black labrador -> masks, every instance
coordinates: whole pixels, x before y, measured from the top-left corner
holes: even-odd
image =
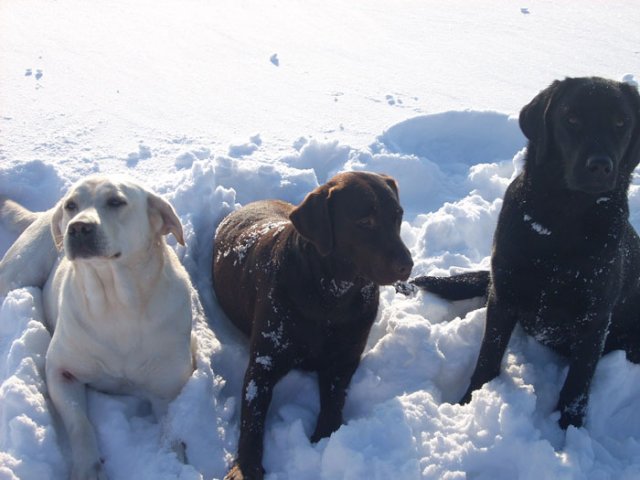
[[[379,287],[409,277],[413,264],[410,253],[399,236],[403,211],[399,203],[396,182],[391,177],[365,172],[349,172],[338,175],[309,194],[298,207],[274,199],[252,203],[231,214],[221,223],[216,232],[213,269],[214,287],[220,305],[234,324],[250,338],[250,358],[243,385],[240,435],[237,458],[226,479],[261,479],[264,425],[274,386],[290,369],[297,368],[318,372],[321,408],[311,441],[315,442],[337,430],[342,423],[342,412],[347,388],[357,367],[378,308]]]
[[[412,281],[415,285],[452,300],[488,294],[486,326],[478,360],[462,404],[470,401],[472,392],[499,375],[501,360],[517,321],[528,334],[570,359],[568,375],[559,396],[560,427],[583,425],[590,384],[598,361],[603,354],[618,349],[624,349],[630,362],[640,363],[640,241],[629,221],[628,191],[632,174],[640,158],[640,98],[637,89],[627,84],[595,77],[556,80],[522,109],[519,119],[521,129],[529,140],[523,172],[508,186],[495,233],[490,272],[473,272],[445,278],[419,277]]]

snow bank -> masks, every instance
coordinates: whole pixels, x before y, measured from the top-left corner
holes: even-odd
[[[585,428],[560,431],[553,409],[566,371],[566,362],[516,330],[503,364],[503,374],[475,393],[471,403],[462,407],[455,403],[465,389],[479,349],[486,314],[479,299],[450,304],[423,292],[407,298],[383,287],[380,308],[361,365],[354,376],[345,408],[345,425],[329,438],[313,445],[308,442],[319,408],[315,375],[293,371],[276,388],[267,423],[264,463],[269,479],[440,478],[631,478],[639,472],[635,459],[640,456],[639,425],[633,407],[640,396],[640,367],[628,363],[619,351],[602,360],[595,376]],[[352,169],[380,171],[396,176],[407,215],[401,231],[416,260],[415,273],[449,274],[463,269],[487,268],[492,235],[506,184],[521,167],[523,141],[510,117],[496,113],[469,111],[418,117],[395,125],[364,150],[306,138],[276,160],[263,157],[258,149],[245,149],[240,158],[214,150],[181,163],[173,175],[160,178],[152,187],[172,201],[184,225],[187,247],[173,245],[188,270],[199,296],[194,296],[194,317],[200,345],[196,370],[164,420],[173,436],[186,443],[188,464],[181,464],[159,435],[160,427],[147,405],[134,398],[90,392],[90,409],[110,478],[222,478],[233,456],[238,436],[241,383],[247,360],[247,343],[223,316],[212,293],[210,271],[212,239],[218,221],[241,204],[271,196],[298,203],[305,194],[334,173]],[[43,324],[39,289],[22,289],[7,295],[0,312],[2,375],[0,379],[0,476],[8,478],[62,478],[68,473],[68,446],[48,402],[41,368],[50,336]],[[0,186],[34,208],[50,207],[75,177],[36,160],[0,168]],[[637,211],[637,188],[633,186],[631,206]],[[13,237],[3,230],[0,239],[8,246]]]

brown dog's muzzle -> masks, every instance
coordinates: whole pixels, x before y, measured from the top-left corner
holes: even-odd
[[[379,261],[369,260],[368,269],[370,273],[368,276],[371,280],[380,285],[389,285],[401,280],[403,281],[409,278],[413,265],[411,254],[404,244],[400,242],[392,251],[388,251],[377,259]]]

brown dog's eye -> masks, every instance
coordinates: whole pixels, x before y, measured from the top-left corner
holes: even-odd
[[[65,203],[64,208],[65,210],[70,211],[74,211],[77,209],[77,205],[74,201],[70,200],[69,200]]]

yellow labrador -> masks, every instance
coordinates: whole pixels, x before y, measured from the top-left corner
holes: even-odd
[[[163,235],[172,233],[180,244],[184,244],[182,226],[171,204],[129,179],[92,176],[77,183],[53,209],[37,215],[6,199],[0,199],[0,215],[20,228],[32,221],[0,262],[0,296],[13,288],[29,285],[43,286],[45,315],[53,334],[46,358],[46,379],[51,399],[62,419],[69,436],[72,453],[72,479],[105,479],[94,430],[86,414],[86,385],[108,392],[140,395],[149,400],[158,418],[166,411],[167,404],[177,395],[193,371],[191,329],[191,285],[187,274],[174,252],[165,242]]]

